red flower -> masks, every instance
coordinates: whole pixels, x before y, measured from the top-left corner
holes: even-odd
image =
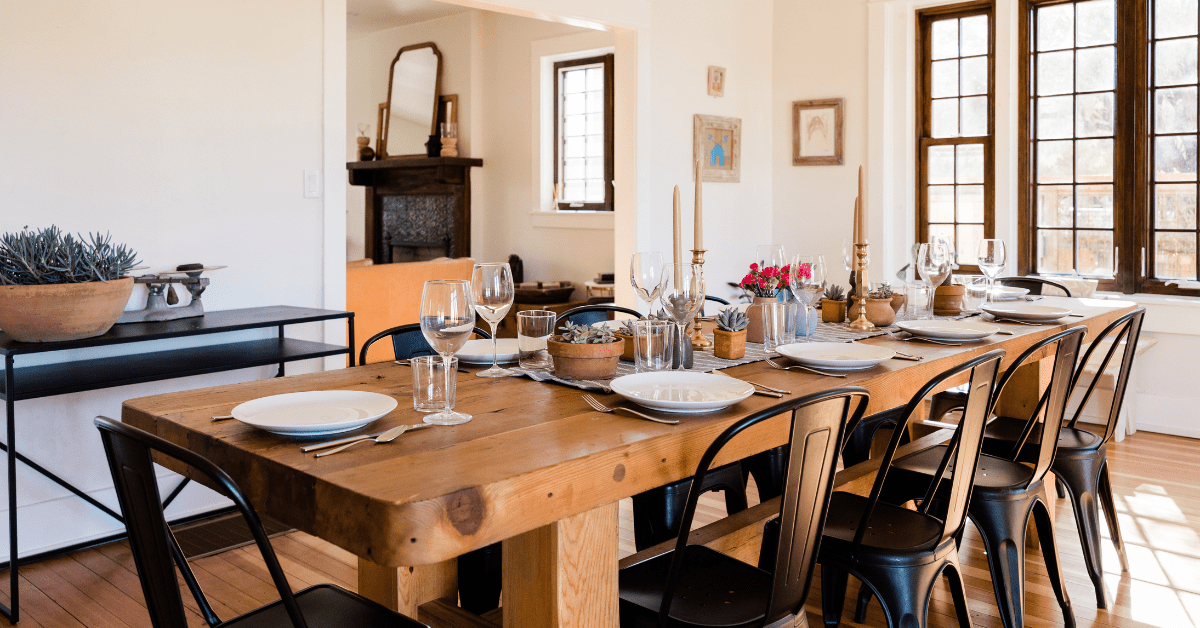
[[[750,269],[752,272],[760,270],[759,269],[759,265],[756,263],[751,263],[750,265]]]

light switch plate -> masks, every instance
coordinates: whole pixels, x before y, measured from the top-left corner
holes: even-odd
[[[321,174],[319,170],[306,170],[304,173],[304,186],[303,190],[305,198],[320,198],[321,194]]]

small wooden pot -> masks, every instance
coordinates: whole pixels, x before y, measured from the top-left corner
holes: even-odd
[[[846,316],[847,305],[846,301],[840,300],[822,299],[821,303],[822,321],[838,323],[845,321]]]
[[[744,357],[745,353],[745,346],[747,338],[747,330],[731,332],[718,329],[714,331],[714,356],[720,358],[734,360]]]
[[[891,299],[891,306],[894,312],[898,312],[904,305],[906,301],[906,295],[902,294],[896,294],[894,293]]]
[[[746,313],[749,322],[745,331],[747,332],[746,342],[761,343],[764,341],[762,316],[761,309],[761,304],[777,302],[776,297],[755,297],[752,305],[747,308]]]
[[[580,344],[564,342],[552,338],[547,341],[547,347],[554,363],[554,375],[563,379],[582,380],[608,379],[615,376],[617,365],[625,347],[625,342],[614,342],[598,344]]]
[[[885,327],[891,325],[895,320],[896,314],[891,305],[892,300],[889,296],[888,298],[866,298],[866,317],[869,322],[879,327]]]
[[[953,285],[949,286],[938,286],[935,291],[933,310],[934,315],[943,316],[953,316],[962,313],[962,300],[965,293],[965,286],[959,285]]]
[[[635,362],[635,346],[633,336],[620,333],[613,333],[616,337],[623,340],[624,344],[624,348],[619,359],[631,362]]]

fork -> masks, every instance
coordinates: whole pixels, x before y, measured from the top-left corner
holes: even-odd
[[[1017,324],[1025,325],[1030,326],[1043,326],[1043,323],[1038,323],[1005,318],[993,317],[993,322],[997,322]]]
[[[890,331],[885,332],[894,339],[904,341],[922,341],[947,346],[961,346],[961,343],[956,343],[944,341],[918,336],[901,337]]]
[[[830,377],[845,378],[846,374],[832,373],[798,365],[785,366],[776,362],[769,357],[765,360],[772,368],[780,370],[796,370]]]
[[[726,373],[721,370],[715,370],[711,372],[742,381],[762,390],[763,391],[756,390],[756,394],[771,393],[774,395],[790,395],[792,391],[775,388],[757,383],[747,380],[742,380]]]
[[[613,413],[617,411],[623,411],[643,419],[659,423],[673,425],[678,424],[679,420],[664,419],[655,417],[624,407],[607,407],[589,394],[581,395],[587,404],[597,411],[607,413]]]

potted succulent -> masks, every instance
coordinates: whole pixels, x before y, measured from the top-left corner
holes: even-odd
[[[562,379],[581,380],[607,379],[615,376],[617,365],[625,346],[624,342],[617,338],[611,330],[603,326],[576,325],[568,322],[562,328],[563,334],[548,339],[547,344],[548,351],[554,361],[554,374]]]
[[[889,284],[883,283],[873,290],[869,291],[866,296],[866,317],[868,321],[879,327],[886,327],[895,322],[896,311],[892,309],[893,294]]]
[[[55,225],[39,231],[24,230],[0,236],[0,329],[13,339],[24,342],[48,342],[74,340],[101,335],[108,331],[120,316],[131,295],[134,280],[124,275],[137,263],[136,253],[123,245],[113,245],[109,235],[92,234],[86,239],[63,233]]]
[[[614,332],[615,336],[624,342],[624,347],[620,359],[631,362],[635,362],[635,349],[633,324],[637,319],[627,319],[622,322],[621,327]]]
[[[821,304],[822,318],[823,322],[830,322],[839,323],[845,320],[847,308],[844,291],[840,285],[832,284],[825,288]]]
[[[753,304],[746,310],[745,314],[748,319],[749,323],[746,329],[748,342],[763,343],[763,338],[761,308],[762,304],[779,301],[779,290],[788,288],[788,273],[790,269],[790,265],[779,268],[771,266],[760,267],[757,263],[751,263],[750,272],[738,283],[740,287],[750,292],[753,296]]]
[[[721,311],[716,320],[717,327],[714,331],[714,355],[719,358],[734,360],[742,358],[745,354],[745,346],[747,334],[746,329],[749,323],[749,318],[735,307],[730,307]]]

